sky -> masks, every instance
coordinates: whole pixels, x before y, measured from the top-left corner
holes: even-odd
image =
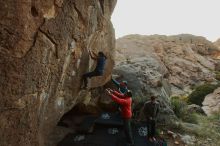
[[[111,19],[115,29],[116,37],[117,38],[130,34],[137,34],[150,35],[154,34],[167,35],[173,35],[185,33],[190,34],[206,37],[209,41],[216,41],[220,36],[220,0],[117,0],[117,4],[115,8]]]

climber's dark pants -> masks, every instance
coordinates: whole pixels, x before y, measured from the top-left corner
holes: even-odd
[[[124,130],[126,138],[126,141],[130,144],[134,144],[132,132],[131,125],[131,119],[123,119],[124,126]]]
[[[99,71],[93,70],[95,71],[89,72],[84,74],[82,78],[83,80],[84,86],[87,87],[88,82],[87,78],[90,78],[96,76],[102,76],[103,74],[104,73]]]
[[[147,120],[147,124],[148,136],[150,138],[154,137],[156,132],[156,126],[155,128],[156,124],[156,120]]]

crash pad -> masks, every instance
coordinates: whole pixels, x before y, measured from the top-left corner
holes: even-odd
[[[102,113],[96,121],[95,123],[98,124],[108,125],[112,125],[123,126],[123,121],[119,112],[115,113]]]
[[[69,134],[57,145],[60,146],[127,146],[125,138],[125,136],[123,128],[123,123],[120,114],[108,113],[102,113],[96,120],[92,119],[95,117],[89,117],[88,120],[88,124],[81,124],[83,125],[87,125],[84,127],[89,127],[93,126],[94,129],[91,134],[85,131],[85,133]],[[135,145],[133,146],[161,146],[161,144],[166,143],[165,141],[149,142],[147,138],[147,129],[146,122],[132,122],[132,131],[134,139]]]

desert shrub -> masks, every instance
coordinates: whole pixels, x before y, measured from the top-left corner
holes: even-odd
[[[188,113],[187,108],[187,104],[185,100],[184,102],[184,97],[182,100],[181,97],[172,97],[171,100],[171,105],[174,112],[177,117],[182,120],[182,121],[196,124],[197,122],[197,118],[196,113]]]
[[[220,133],[220,124],[219,126],[220,120],[220,108],[219,111],[218,111],[214,113],[212,113],[214,114],[209,117],[209,121],[210,121],[215,124],[214,125],[213,127],[214,127],[216,132],[219,133]],[[220,138],[220,135],[219,136]]]
[[[197,115],[196,113],[189,113],[184,115],[183,114],[182,120],[185,122],[196,124],[198,124],[198,120]]]
[[[175,97],[177,96],[171,98],[171,105],[174,112],[177,117],[180,118],[185,114],[186,110],[185,110],[187,105],[186,102],[183,101],[178,98],[180,97]]]
[[[198,119],[200,127],[200,128],[195,131],[195,135],[196,134],[198,138],[203,139],[211,138],[212,139],[212,143],[215,143],[216,145],[220,145],[219,136],[220,138],[220,129],[219,120],[220,116],[219,112],[217,112],[211,116],[198,115]]]
[[[180,96],[180,99],[187,103],[188,101],[188,96]]]
[[[220,108],[219,111],[214,112],[210,117],[209,115],[209,120],[216,121],[220,122]],[[220,125],[219,124],[219,126],[220,126]]]
[[[220,80],[220,72],[216,72],[215,75],[215,80],[216,78],[219,82]]]
[[[213,92],[219,85],[208,84],[204,84],[204,85],[199,86],[196,88],[195,89],[188,97],[188,102],[194,104],[200,105],[201,106],[204,99],[206,95],[207,95]]]

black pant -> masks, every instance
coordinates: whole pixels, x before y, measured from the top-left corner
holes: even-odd
[[[90,72],[83,74],[83,75],[82,79],[83,77],[84,86],[87,87],[88,82],[87,78],[90,78],[96,76],[101,76],[104,74],[102,72],[98,71],[95,70],[95,71]]]
[[[130,144],[134,144],[132,132],[131,125],[131,120],[129,119],[123,119],[124,125],[124,130],[126,138],[126,141]]]
[[[155,136],[156,130],[155,125],[156,127],[156,120],[147,120],[147,127],[148,133],[148,137],[151,138]]]

